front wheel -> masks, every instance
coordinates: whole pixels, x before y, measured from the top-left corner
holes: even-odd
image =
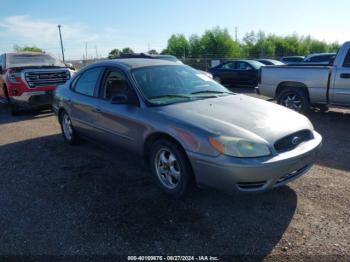
[[[300,88],[290,87],[292,88],[287,88],[281,91],[277,98],[277,103],[300,113],[304,113],[304,114],[308,112],[310,108],[310,105],[307,93],[301,88]]]
[[[61,113],[60,118],[61,127],[62,133],[64,139],[68,144],[73,145],[77,144],[79,138],[74,129],[70,118],[68,114],[65,111]]]
[[[149,160],[153,178],[161,189],[166,193],[171,196],[175,198],[179,198],[185,195],[189,190],[192,186],[194,182],[193,176],[192,169],[185,153],[178,145],[173,142],[169,140],[159,140],[153,144],[151,149],[150,156]]]

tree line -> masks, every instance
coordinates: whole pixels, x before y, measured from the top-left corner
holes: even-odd
[[[310,36],[299,36],[295,34],[287,36],[280,36],[273,34],[267,34],[263,31],[255,32],[253,31],[246,34],[241,41],[236,40],[232,38],[227,29],[223,29],[217,27],[211,30],[207,30],[200,36],[195,34],[187,38],[182,34],[173,34],[169,39],[166,48],[160,53],[173,55],[179,58],[238,58],[242,57],[249,58],[279,58],[284,56],[301,55],[307,55],[312,53],[335,52],[341,47],[338,42],[329,43],[314,39]]]

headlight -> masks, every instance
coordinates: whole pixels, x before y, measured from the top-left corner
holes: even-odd
[[[218,137],[210,137],[209,140],[210,144],[219,152],[222,154],[237,157],[258,157],[267,156],[271,154],[271,152],[269,148],[266,144],[249,141],[239,138],[220,136]]]

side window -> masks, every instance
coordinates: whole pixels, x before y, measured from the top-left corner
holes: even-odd
[[[232,63],[228,63],[223,65],[221,68],[222,69],[230,70],[235,69],[235,64],[233,61]]]
[[[4,55],[0,55],[0,66],[3,67],[4,67],[4,62],[3,64],[4,60]]]
[[[253,68],[248,64],[244,62],[239,62],[237,68],[237,69],[242,70],[249,70]]]
[[[132,90],[129,86],[127,81],[124,75],[121,73],[117,71],[111,71],[107,73],[104,84],[103,93],[102,97],[107,100],[109,100],[114,96],[118,94],[126,94],[131,95],[133,94]]]
[[[100,68],[96,68],[90,69],[83,73],[76,81],[73,85],[73,89],[78,93],[79,93],[90,96],[94,96],[94,92],[96,84],[103,69],[102,67],[98,67]]]
[[[345,58],[343,65],[343,67],[350,67],[350,50],[349,50]]]

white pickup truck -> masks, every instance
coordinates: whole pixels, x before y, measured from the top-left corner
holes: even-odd
[[[306,113],[312,107],[322,111],[326,111],[329,105],[350,107],[350,42],[346,42],[339,50],[332,65],[328,66],[270,66],[261,68],[258,87],[256,87],[257,93],[276,99],[277,103],[302,113]]]

